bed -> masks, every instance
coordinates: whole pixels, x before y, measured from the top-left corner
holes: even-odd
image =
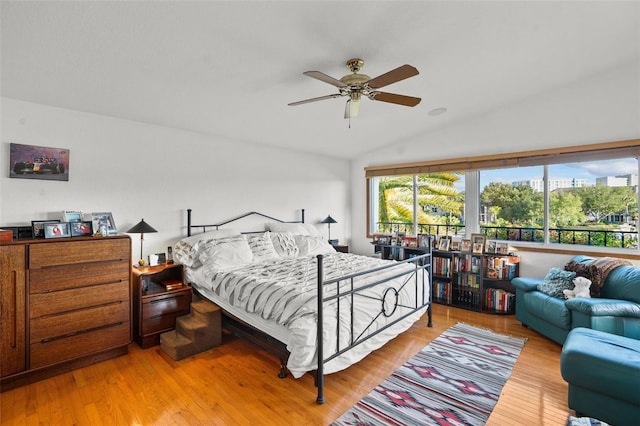
[[[392,261],[336,251],[312,225],[305,224],[303,209],[300,220],[285,221],[257,212],[251,212],[216,224],[192,225],[192,210],[187,209],[187,235],[174,246],[174,258],[185,266],[185,276],[196,294],[211,301],[223,310],[223,328],[264,347],[281,359],[280,377],[285,377],[288,370],[296,379],[308,372],[314,373],[318,391],[317,402],[324,403],[324,375],[347,368],[410,327],[426,312],[431,327],[431,294],[430,253],[402,261]],[[267,220],[264,231],[240,232],[234,228],[241,219],[256,217]]]

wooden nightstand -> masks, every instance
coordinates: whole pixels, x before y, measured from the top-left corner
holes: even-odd
[[[347,245],[333,245],[334,249],[338,252],[347,253],[349,253],[349,246]]]
[[[175,263],[141,268],[134,268],[132,273],[133,285],[133,309],[134,339],[141,347],[145,348],[160,344],[160,334],[175,328],[176,317],[189,314],[192,297],[191,287],[184,283],[183,265]],[[181,287],[169,290],[160,282],[175,281],[183,283]]]

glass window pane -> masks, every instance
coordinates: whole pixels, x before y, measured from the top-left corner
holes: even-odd
[[[637,248],[638,244],[637,234],[638,198],[638,160],[631,158],[625,159],[593,161],[549,166],[548,171],[550,178],[549,220],[549,243],[574,244],[624,248]]]
[[[412,234],[420,233],[441,234],[447,233],[454,234],[464,229],[464,173],[439,173],[435,174],[407,175],[371,178],[371,201],[372,233],[390,233],[397,232]],[[418,212],[415,216],[419,227],[414,227],[414,211]]]
[[[381,177],[372,179],[372,193],[371,200],[373,205],[375,205],[375,213],[371,216],[375,219],[372,224],[374,232],[389,233],[396,232],[413,233],[413,175]]]
[[[480,204],[479,221],[482,232],[486,234],[489,239],[498,240],[533,241],[542,242],[544,235],[544,186],[543,182],[544,172],[544,167],[540,166],[487,170],[480,171]]]
[[[437,235],[464,235],[465,189],[465,176],[463,172],[449,172],[445,173],[438,173],[417,175],[418,191],[418,233]]]

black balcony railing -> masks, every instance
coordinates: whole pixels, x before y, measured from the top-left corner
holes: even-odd
[[[549,242],[553,243],[634,249],[638,249],[638,231],[633,231],[550,228],[549,233]],[[497,240],[536,242],[544,242],[544,230],[540,228],[520,227],[480,226],[480,232],[486,235],[488,239]],[[465,236],[465,225],[427,224],[418,224],[417,234],[446,235]],[[397,233],[414,234],[414,224],[398,222],[378,222],[378,232],[385,233]]]

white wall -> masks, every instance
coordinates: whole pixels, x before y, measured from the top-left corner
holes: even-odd
[[[326,236],[326,226],[318,223],[330,213],[339,223],[332,225],[332,237],[346,242],[350,236],[350,170],[348,161],[217,138],[186,131],[2,98],[1,102],[0,193],[0,225],[30,224],[31,220],[56,219],[63,210],[78,210],[84,212],[111,211],[119,232],[124,232],[143,218],[160,232],[145,235],[145,254],[162,252],[186,233],[186,208],[193,208],[195,223],[214,223],[251,211],[257,211],[286,220],[297,220],[303,207],[306,211],[306,223],[315,223]],[[70,149],[70,177],[68,182],[9,178],[9,143],[17,143]],[[139,235],[132,235],[134,259],[139,256]]]
[[[351,249],[355,252],[372,254],[372,246],[366,236],[366,203],[364,166],[391,164],[503,153],[640,138],[640,61],[609,73],[544,93],[520,103],[509,105],[492,112],[425,135],[420,140],[394,145],[353,161],[351,169],[352,187],[352,200],[351,204],[353,223]],[[536,265],[544,271],[554,259],[547,256],[528,252],[526,265]],[[538,269],[532,268],[531,272],[538,273]],[[528,266],[523,265],[526,273]]]

